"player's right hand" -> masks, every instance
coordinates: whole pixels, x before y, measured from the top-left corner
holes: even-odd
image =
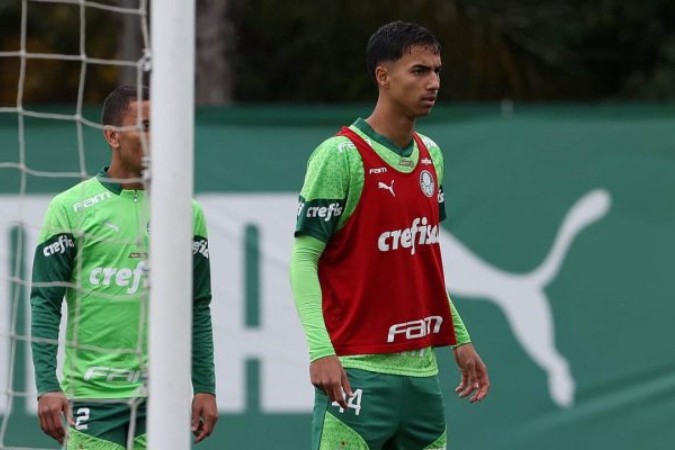
[[[323,391],[331,401],[337,402],[341,407],[346,409],[347,405],[345,395],[346,393],[347,398],[353,396],[353,393],[349,383],[347,375],[340,362],[339,358],[333,355],[318,359],[310,363],[310,379],[312,384],[317,388]]]
[[[63,392],[57,391],[42,394],[39,398],[38,403],[38,417],[41,429],[47,434],[56,440],[62,445],[66,435],[66,428],[63,420],[65,417],[69,424],[74,424],[70,410],[70,404]]]

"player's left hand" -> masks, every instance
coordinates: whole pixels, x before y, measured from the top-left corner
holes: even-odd
[[[469,401],[473,403],[483,400],[487,395],[490,387],[490,383],[486,366],[470,342],[456,347],[453,351],[456,362],[461,372],[461,380],[455,391],[461,399],[473,394]]]
[[[210,435],[213,431],[218,418],[218,412],[215,395],[205,393],[198,393],[194,395],[192,402],[192,411],[191,430],[195,437],[195,443],[198,443]]]

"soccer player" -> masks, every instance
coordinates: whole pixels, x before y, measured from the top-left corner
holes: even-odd
[[[103,134],[111,150],[111,163],[95,176],[54,197],[48,209],[35,254],[31,292],[32,350],[38,394],[38,418],[43,431],[70,449],[144,449],[146,445],[146,394],[148,292],[145,288],[149,226],[142,180],[143,141],[148,139],[150,108],[148,89],[122,85],[111,92],[105,100],[102,113]],[[193,336],[192,379],[194,394],[192,405],[192,429],[197,443],[213,432],[217,417],[210,304],[211,298],[209,257],[206,224],[200,205],[193,203],[194,242],[193,247]],[[64,370],[61,385],[56,376],[57,343],[63,297],[67,301],[67,317]]]
[[[448,296],[444,280],[439,243],[440,222],[445,216],[442,187],[443,161],[441,151],[432,140],[415,132],[416,120],[429,114],[436,101],[440,85],[441,60],[439,43],[430,31],[416,24],[398,21],[383,26],[370,37],[366,51],[368,72],[378,87],[378,100],[370,117],[358,120],[318,146],[310,157],[300,197],[291,265],[291,279],[296,305],[309,347],[311,383],[316,386],[311,449],[446,449],[448,439],[434,346],[451,346],[462,376],[455,392],[475,403],[485,398],[490,386],[487,369],[471,343],[468,331]]]

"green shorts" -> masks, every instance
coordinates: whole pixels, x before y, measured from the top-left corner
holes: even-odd
[[[67,444],[66,449],[120,450],[130,448],[137,450],[146,450],[146,425],[147,403],[145,397],[137,399],[121,399],[74,401],[72,405],[73,425],[69,427]],[[132,434],[130,446],[126,446]]]
[[[336,402],[331,403],[327,396],[320,390],[315,390],[315,398],[312,437],[312,450],[319,450],[447,450],[447,430],[441,391],[438,376],[426,377],[411,377],[382,374],[356,369],[345,369],[354,395],[348,399],[348,408],[343,409]]]

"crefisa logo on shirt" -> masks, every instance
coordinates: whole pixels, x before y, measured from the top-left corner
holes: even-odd
[[[338,202],[334,202],[324,206],[312,206],[308,207],[305,214],[307,218],[318,218],[322,219],[327,222],[332,218],[336,218],[340,216],[343,212],[343,208]],[[304,203],[302,206],[304,207]]]
[[[49,257],[56,254],[64,254],[67,248],[74,248],[75,246],[74,241],[68,236],[62,233],[58,239],[51,244],[43,248],[43,253],[45,257]]]
[[[434,180],[432,175],[428,170],[423,170],[420,175],[420,184],[421,190],[426,197],[433,197],[435,189],[434,184]]]
[[[399,249],[409,249],[411,256],[415,254],[417,245],[433,245],[439,243],[439,224],[432,225],[426,217],[414,219],[410,227],[386,231],[380,234],[377,244],[379,251],[384,252],[395,251]]]

